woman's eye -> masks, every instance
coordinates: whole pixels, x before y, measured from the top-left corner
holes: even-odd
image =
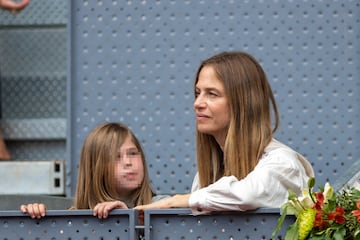
[[[214,97],[219,96],[217,94],[213,92],[209,92],[208,94],[210,97]]]

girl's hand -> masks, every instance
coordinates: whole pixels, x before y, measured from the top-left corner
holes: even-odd
[[[28,213],[31,217],[32,218],[39,218],[44,217],[46,212],[46,208],[45,204],[41,203],[31,203],[33,204],[21,205],[20,208],[21,212],[26,213]]]
[[[120,201],[108,201],[110,202],[105,202],[99,203],[94,207],[93,211],[93,215],[98,217],[99,219],[103,218],[107,218],[110,211],[114,209],[128,209],[127,205],[124,202]]]

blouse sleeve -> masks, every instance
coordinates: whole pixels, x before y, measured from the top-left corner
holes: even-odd
[[[189,200],[189,204],[194,214],[202,214],[214,211],[239,211],[252,210],[261,207],[277,208],[287,201],[288,191],[290,189],[297,193],[301,193],[301,189],[305,188],[309,177],[306,173],[306,169],[312,166],[304,166],[304,161],[300,161],[296,152],[285,149],[278,149],[266,154],[259,162],[255,169],[251,172],[243,179],[239,180],[234,176],[225,176],[221,178],[216,182],[206,187],[200,189],[198,185],[197,176],[195,177],[191,195]],[[309,164],[306,160],[305,164]]]

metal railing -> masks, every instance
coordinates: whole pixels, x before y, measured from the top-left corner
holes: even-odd
[[[113,210],[107,219],[99,219],[93,216],[91,210],[52,210],[48,211],[46,217],[39,219],[32,219],[26,214],[24,214],[19,211],[0,211],[0,240],[21,239],[62,239],[73,240],[71,239],[102,240],[108,239],[123,240],[143,239],[148,240],[165,240],[176,239],[183,240],[187,239],[202,240],[215,240],[256,239],[269,239],[280,215],[279,209],[260,209],[255,211],[237,212],[222,212],[206,215],[200,215],[196,216],[192,215],[190,209],[155,209],[145,211],[142,220],[139,221],[139,213],[134,209],[124,210]],[[285,220],[282,231],[279,232],[277,238],[282,240],[287,226],[294,220],[293,216],[288,216]]]

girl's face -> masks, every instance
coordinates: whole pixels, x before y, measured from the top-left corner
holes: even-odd
[[[115,179],[117,186],[117,190],[121,198],[122,197],[127,197],[136,189],[140,186],[143,180],[144,176],[144,169],[142,157],[140,152],[133,142],[129,134],[124,142],[120,147],[118,153],[116,161],[115,170]]]
[[[204,66],[200,72],[198,77],[198,81],[195,87],[195,98],[194,107],[196,115],[197,129],[200,132],[213,135],[219,144],[223,147],[225,140],[230,121],[230,110],[228,102],[223,83],[218,79],[214,70],[212,66]]]

